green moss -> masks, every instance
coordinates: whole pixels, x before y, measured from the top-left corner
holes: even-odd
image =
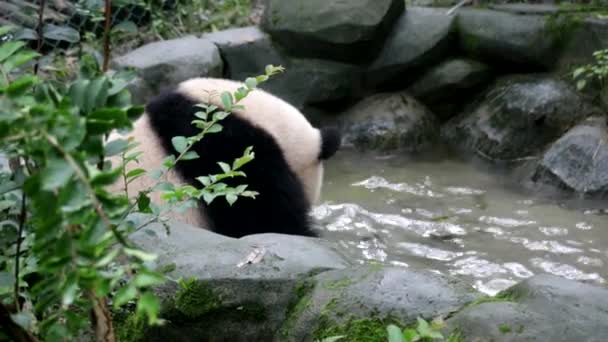
[[[324,288],[331,290],[335,290],[344,288],[352,284],[352,280],[348,278],[344,278],[344,279],[334,281],[324,284]]]
[[[545,29],[549,35],[555,42],[558,47],[562,47],[568,42],[572,35],[582,24],[583,18],[580,14],[570,13],[564,13],[558,12],[547,16],[545,24]]]
[[[510,333],[512,331],[510,326],[506,324],[503,324],[499,325],[499,331],[504,334]]]
[[[174,263],[168,263],[170,264],[166,264],[159,267],[158,272],[165,274],[172,272],[176,269],[176,264]]]
[[[297,283],[294,290],[294,297],[290,302],[287,309],[286,319],[280,330],[285,337],[292,329],[303,311],[307,309],[311,305],[312,294],[315,283],[308,278]]]
[[[174,308],[189,319],[193,319],[198,318],[212,311],[221,307],[221,297],[215,293],[213,289],[207,283],[193,279],[193,280],[180,281],[180,288],[175,295]]]
[[[473,301],[466,306],[467,307],[479,305],[484,303],[493,302],[515,302],[515,298],[514,295],[508,292],[501,292],[494,296],[487,296],[479,298]]]
[[[381,271],[383,268],[384,270],[385,265],[380,262],[375,261],[371,261],[367,263],[368,268],[372,271]]]
[[[138,319],[135,313],[126,314],[114,315],[113,320],[115,331],[116,336],[118,337],[118,341],[124,341],[141,342],[145,341],[145,329],[146,327],[145,320],[141,319]]]
[[[380,319],[369,318],[365,319],[351,320],[342,325],[332,325],[327,322],[314,333],[314,340],[322,340],[323,338],[340,335],[345,336],[343,340],[351,342],[365,341],[366,342],[384,342],[388,339],[386,328],[389,324],[398,324],[390,320]]]
[[[454,331],[446,338],[446,342],[465,342],[464,338],[461,333],[460,331]]]

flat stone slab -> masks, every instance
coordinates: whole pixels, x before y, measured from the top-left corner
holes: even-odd
[[[493,341],[497,342],[508,341],[591,341],[596,342],[605,341],[608,330],[608,288],[590,285],[551,275],[536,275],[502,292],[499,298],[480,301],[467,307],[448,320],[448,332],[459,331],[464,341]]]

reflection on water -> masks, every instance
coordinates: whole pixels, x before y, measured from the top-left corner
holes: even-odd
[[[465,278],[479,290],[491,295],[523,279],[538,273],[550,273],[577,280],[604,283],[608,273],[608,220],[596,211],[571,210],[529,195],[510,190],[499,173],[485,171],[471,164],[448,159],[430,161],[410,160],[404,157],[381,158],[346,150],[341,152],[326,164],[323,202],[312,211],[326,239],[336,242],[342,252],[354,261],[376,260],[399,266],[422,268]]]

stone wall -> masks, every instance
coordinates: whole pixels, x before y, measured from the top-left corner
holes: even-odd
[[[577,168],[591,170],[586,173],[561,172],[572,168],[573,158],[546,156],[558,149],[588,151],[606,132],[602,122],[606,114],[590,94],[579,93],[572,87],[570,75],[573,66],[590,62],[594,51],[608,46],[608,21],[590,12],[569,12],[554,6],[540,5],[493,5],[490,9],[463,8],[448,14],[448,8],[405,7],[401,0],[313,1],[299,2],[297,6],[283,0],[269,0],[265,4],[260,26],[240,28],[149,44],[114,60],[115,68],[134,67],[140,75],[131,86],[136,99],[143,102],[151,96],[188,78],[201,76],[222,77],[240,80],[260,73],[267,64],[282,65],[288,70],[262,87],[298,107],[317,125],[333,124],[343,128],[346,145],[385,152],[397,151],[420,152],[437,143],[448,143],[461,153],[495,164],[515,166],[517,180],[527,188],[556,190],[560,194],[605,198],[608,188],[608,176],[596,176],[592,187],[581,186],[588,174],[606,175],[606,164],[590,156],[577,158]],[[599,120],[594,131],[574,139],[560,140],[560,147],[551,145],[582,121],[591,115]],[[608,153],[606,144],[599,144],[593,155]],[[547,168],[548,157],[553,161]]]

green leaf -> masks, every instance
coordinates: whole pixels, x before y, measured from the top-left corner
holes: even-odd
[[[103,186],[110,185],[114,183],[118,180],[122,173],[122,168],[119,167],[112,170],[104,172],[100,172],[96,174],[92,177],[90,181],[91,185],[96,186]]]
[[[10,32],[14,31],[16,28],[15,26],[9,25],[2,25],[4,26],[0,26],[0,37],[5,35],[9,33]]]
[[[388,336],[388,342],[405,342],[405,339],[402,332],[400,328],[393,324],[389,324],[386,329]]]
[[[35,58],[41,56],[37,52],[31,51],[21,51],[16,54],[8,58],[3,64],[4,73],[8,74],[16,68],[34,59]]]
[[[176,136],[171,139],[171,141],[173,146],[175,150],[179,153],[181,153],[185,151],[188,146],[188,142],[186,138],[182,136]]]
[[[18,51],[24,46],[25,46],[25,42],[21,41],[10,41],[0,45],[0,63],[5,61],[8,58]]]
[[[419,340],[420,338],[420,336],[416,330],[412,329],[405,329],[403,332],[403,337],[406,342],[414,342]]]
[[[150,205],[151,201],[149,197],[143,192],[140,192],[137,201],[138,208],[139,212],[144,213],[151,213],[151,210]]]
[[[244,152],[243,156],[238,158],[234,160],[232,169],[235,170],[239,169],[241,167],[254,159],[254,153],[250,152],[252,151],[252,146],[248,146]]]
[[[148,324],[152,325],[158,323],[158,314],[160,311],[160,302],[157,297],[151,293],[147,292],[140,297],[138,302],[136,311],[137,315],[144,315],[148,317]]]
[[[208,114],[207,112],[199,111],[194,114],[195,116],[196,117],[201,119],[205,121],[207,120]]]
[[[73,272],[66,280],[63,286],[62,295],[62,306],[66,307],[72,304],[74,301],[78,292],[78,280],[76,275]]]
[[[153,187],[153,191],[170,191],[174,190],[175,187],[174,184],[173,184],[169,182],[160,182]]]
[[[160,273],[158,273],[146,270],[140,270],[136,277],[135,276],[134,282],[137,287],[146,287],[153,286],[161,284],[166,280],[164,276]]]
[[[85,95],[88,101],[86,106],[84,109],[86,114],[94,110],[99,108],[103,110],[106,104],[108,97],[110,86],[109,80],[105,77],[101,77],[91,81],[87,87]],[[125,111],[119,110],[123,113]],[[126,119],[126,112],[124,115]]]
[[[38,82],[38,77],[31,75],[28,75],[21,77],[9,84],[5,91],[8,96],[13,98],[21,96]]]
[[[126,177],[127,179],[136,178],[146,173],[147,172],[143,169],[139,168],[135,169],[133,169],[128,172],[127,171]]]
[[[113,298],[113,304],[114,308],[118,308],[123,305],[135,298],[137,295],[137,290],[134,284],[133,283],[129,283],[129,284],[125,286],[118,290]]]
[[[210,177],[206,176],[201,176],[196,178],[196,180],[197,180],[203,184],[205,186],[209,186],[211,184],[211,180]]]
[[[11,290],[14,285],[15,281],[15,278],[13,274],[8,272],[3,271],[1,272],[0,273],[0,289],[3,288],[8,288]],[[1,289],[0,292],[1,294]]]
[[[335,342],[340,340],[345,337],[347,336],[343,335],[339,335],[337,336],[333,336],[322,339],[321,342]]]
[[[51,159],[47,164],[46,168],[42,170],[41,177],[41,181],[42,189],[49,191],[55,190],[65,185],[70,179],[74,173],[74,171],[67,161],[61,159]]]
[[[222,125],[215,123],[217,124],[214,124],[210,127],[208,128],[206,133],[217,133],[222,131],[223,127]]]
[[[203,193],[203,200],[208,204],[212,203],[212,202],[215,198],[217,195],[214,194],[206,191],[204,192]]]
[[[214,112],[213,119],[215,121],[219,121],[224,119],[231,114],[228,112],[223,111],[219,111],[215,113]]]
[[[75,29],[69,26],[60,26],[52,24],[45,24],[43,28],[43,37],[50,40],[65,41],[72,43],[76,43],[80,41],[80,36],[79,32]]]
[[[427,337],[432,331],[430,326],[427,321],[419,317],[417,319],[418,324],[416,329],[421,336],[423,337]]]
[[[256,88],[258,83],[256,79],[251,77],[250,77],[245,80],[245,82],[246,86],[251,89]]]
[[[582,79],[578,81],[576,85],[578,90],[583,90],[581,89],[585,88],[586,84],[586,80]]]
[[[229,165],[226,163],[222,162],[218,162],[218,164],[224,173],[229,173],[231,170],[230,165]]]
[[[114,260],[118,255],[120,251],[120,250],[116,248],[111,250],[106,254],[104,255],[95,263],[95,267],[101,268],[106,266]]]
[[[157,170],[159,169],[149,172],[148,175],[149,177],[154,180],[158,180],[162,175],[163,174],[162,170]]]
[[[105,107],[96,110],[87,116],[87,132],[90,134],[101,134],[110,132],[114,129],[129,128],[131,127],[131,122],[127,116],[127,113],[123,110],[119,108],[111,108]]]
[[[579,76],[585,72],[585,67],[580,67],[576,69],[575,69],[573,73],[573,78],[575,79],[579,77]]]
[[[132,120],[136,119],[144,113],[145,109],[145,107],[143,106],[132,106],[127,109],[127,117],[131,120]]]
[[[83,109],[87,100],[85,96],[87,88],[90,82],[89,80],[77,80],[70,85],[69,91],[68,95],[72,102],[72,104],[80,109]]]
[[[114,26],[112,29],[113,33],[114,32],[137,33],[138,29],[136,24],[133,21],[125,20]]]
[[[233,104],[233,98],[231,93],[227,92],[223,92],[221,95],[221,100],[225,110],[228,111],[229,111]]]
[[[200,156],[196,153],[198,152],[192,151],[188,151],[187,153],[182,156],[182,160],[189,160],[198,159]]]
[[[104,155],[107,157],[111,157],[127,151],[128,146],[128,141],[124,139],[117,139],[110,142],[104,146]]]
[[[156,260],[157,256],[153,254],[145,252],[141,250],[129,248],[124,248],[124,251],[127,255],[135,257],[145,262],[146,261],[151,261]]]
[[[230,193],[228,194],[225,195],[226,200],[229,204],[231,206],[237,201],[238,197],[237,195]]]
[[[167,167],[168,168],[172,168],[175,164],[176,159],[174,155],[170,155],[163,159],[163,166]]]

